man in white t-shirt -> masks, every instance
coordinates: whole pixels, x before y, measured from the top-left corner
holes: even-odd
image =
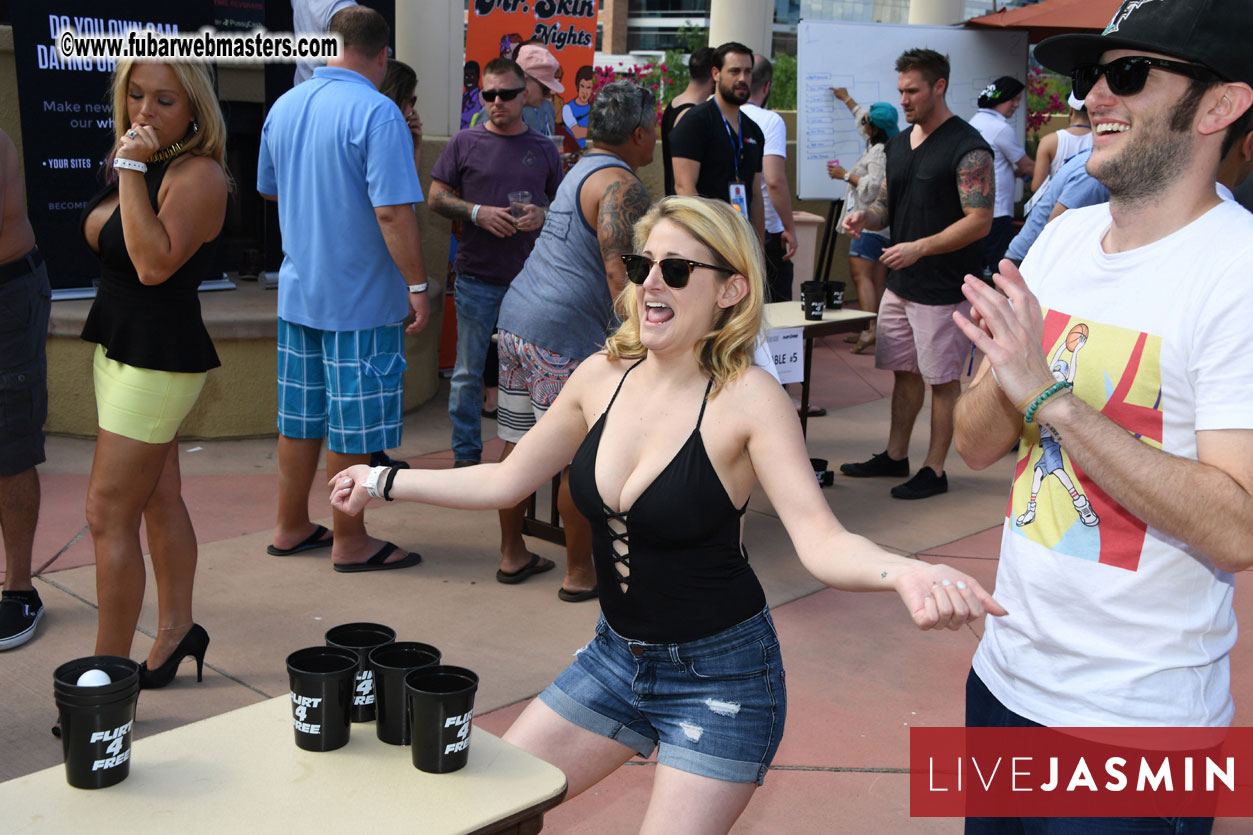
[[[1046,67],[1071,75],[1093,118],[1095,141],[1087,169],[1110,189],[1110,203],[1068,211],[1046,227],[1017,272],[1007,260],[995,282],[1007,297],[969,276],[964,289],[980,324],[954,316],[987,357],[956,410],[956,449],[973,468],[987,467],[1018,439],[1018,459],[1003,534],[995,595],[1011,614],[988,622],[967,682],[968,727],[1067,726],[1227,726],[1233,718],[1228,655],[1236,639],[1232,574],[1253,565],[1253,347],[1247,335],[1253,312],[1253,216],[1214,192],[1220,159],[1247,132],[1253,113],[1253,56],[1245,46],[1253,36],[1253,19],[1241,0],[1198,0],[1185,4],[1126,0],[1103,35],[1064,35],[1041,42],[1034,55]],[[1045,469],[1068,478],[1043,478],[1030,523],[1025,523],[1046,430],[1059,447]],[[1023,831],[1017,820],[968,819],[967,833]],[[1137,832],[1182,832],[1175,820],[1137,821]],[[1030,832],[1097,831],[1043,818]],[[1049,365],[1066,362],[1066,379],[1058,380]],[[1186,832],[1209,832],[1204,819]]]
[[[1021,104],[1025,84],[1010,76],[1002,76],[987,86],[981,93],[978,100],[979,109],[969,121],[980,133],[992,149],[996,193],[992,228],[984,242],[987,269],[994,272],[1014,235],[1013,222],[1017,176],[1033,176],[1035,163],[1027,154],[1014,126],[1010,121]]]
[[[764,107],[772,87],[772,64],[764,55],[756,54],[753,61],[749,100],[740,110],[756,123],[765,137],[763,156],[761,192],[765,217],[765,235],[764,244],[767,266],[768,302],[792,300],[793,268],[791,260],[796,248],[796,236],[792,213],[790,189],[786,171],[786,128],[782,117]]]

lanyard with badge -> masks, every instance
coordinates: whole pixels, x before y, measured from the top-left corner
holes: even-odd
[[[729,202],[747,219],[749,214],[746,185],[740,178],[740,170],[743,144],[742,127],[742,113],[739,117],[738,136],[731,129],[728,121],[723,117],[724,125],[732,147],[734,167],[734,178],[729,185]]]

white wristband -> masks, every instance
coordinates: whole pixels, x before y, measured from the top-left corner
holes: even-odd
[[[382,498],[378,488],[381,475],[390,468],[382,466],[378,466],[371,469],[364,486],[368,494],[373,498]]]
[[[414,284],[408,285],[408,290],[410,294],[419,294],[427,291],[429,283],[427,281],[419,284]]]
[[[148,169],[146,164],[142,162],[118,157],[115,157],[112,168],[117,169],[133,170],[142,173],[146,173]]]
[[[842,179],[846,182],[851,182],[850,177],[851,179],[851,171],[846,171],[846,172]]]
[[[470,218],[472,223],[477,226],[477,220],[478,214],[481,208],[482,208],[481,204],[476,204],[473,208],[470,214]]]

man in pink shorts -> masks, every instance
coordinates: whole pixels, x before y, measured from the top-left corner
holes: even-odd
[[[901,106],[912,129],[895,135],[886,145],[886,182],[874,204],[846,216],[843,230],[855,238],[863,231],[891,227],[892,244],[879,258],[890,270],[878,313],[875,366],[895,372],[888,449],[863,462],[842,464],[841,472],[851,477],[909,476],[908,449],[914,423],[923,403],[927,384],[932,388],[931,434],[925,465],[909,480],[890,489],[895,498],[920,499],[948,491],[944,463],[953,437],[953,413],[971,343],[953,322],[952,312],[969,308],[961,290],[965,274],[983,272],[981,241],[991,229],[995,191],[991,151],[978,132],[950,111],[945,100],[949,74],[948,57],[928,49],[910,49],[896,63]]]

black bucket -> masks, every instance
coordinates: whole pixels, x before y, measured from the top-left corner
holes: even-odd
[[[103,788],[117,784],[128,776],[135,714],[139,689],[139,665],[130,659],[116,656],[90,656],[67,662],[54,670],[54,695],[58,710],[67,781],[73,787],[85,789]],[[78,678],[89,670],[102,670],[112,682],[98,686],[77,686]]]
[[[467,762],[474,702],[479,676],[465,668],[445,665],[420,668],[407,674],[405,680],[410,716],[412,762],[417,769],[430,773],[449,773],[464,767]]]
[[[351,714],[351,722],[374,722],[376,713],[373,674],[368,661],[369,652],[376,647],[394,642],[396,634],[390,627],[374,623],[359,622],[340,625],[328,630],[325,636],[327,645],[356,651],[359,659],[355,680]]]
[[[319,646],[296,651],[287,657],[296,746],[309,751],[328,751],[347,745],[351,724],[349,719],[358,657],[356,651],[341,648]]]
[[[395,745],[409,745],[410,737],[405,679],[406,675],[413,670],[438,664],[441,658],[440,650],[430,645],[416,642],[396,642],[375,648],[369,652],[369,661],[374,674],[376,721],[377,737],[384,742]]]

